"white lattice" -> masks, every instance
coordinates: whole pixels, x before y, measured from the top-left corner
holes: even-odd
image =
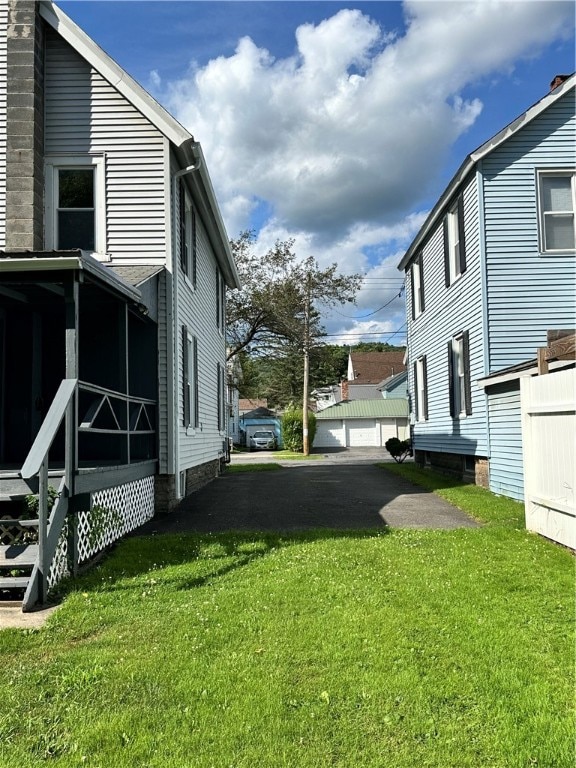
[[[92,510],[79,512],[77,525],[78,563],[83,562],[112,543],[150,519],[154,513],[154,475],[142,479],[96,492],[92,496]]]
[[[65,521],[57,545],[55,554],[52,561],[48,575],[48,590],[52,589],[62,578],[69,575],[68,558],[68,521]]]

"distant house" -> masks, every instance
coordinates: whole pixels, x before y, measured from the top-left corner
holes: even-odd
[[[59,494],[52,510],[32,525],[37,543],[19,546],[32,538],[18,523],[1,529],[0,588],[26,589],[25,607],[45,598],[47,589],[101,548],[159,511],[169,511],[187,494],[218,475],[226,452],[225,361],[225,291],[240,284],[200,144],[53,3],[11,0],[0,3],[0,504],[18,501],[40,484],[40,508],[48,504],[47,475]],[[93,538],[94,509],[114,511],[97,542]],[[32,570],[27,576],[9,576],[18,556],[17,571]]]
[[[348,364],[347,381],[343,383],[342,400],[374,399],[380,397],[380,392],[378,388],[382,381],[406,370],[405,359],[405,350],[392,350],[379,352],[360,352],[350,351]]]
[[[239,421],[239,444],[243,446],[248,445],[249,438],[255,432],[261,430],[272,430],[276,436],[278,447],[282,447],[281,421],[277,414],[273,411],[264,406],[260,406],[248,411],[243,412]]]
[[[383,398],[403,398],[407,399],[408,395],[408,387],[407,383],[408,379],[408,372],[405,370],[397,374],[386,379],[379,384],[377,388],[380,391]]]
[[[519,499],[523,498],[522,443],[519,416],[519,371],[513,369],[534,358],[535,349],[546,346],[549,332],[573,327],[576,311],[575,270],[576,242],[576,160],[575,75],[555,78],[552,91],[467,157],[432,210],[398,267],[405,271],[408,321],[408,364],[413,440],[416,461],[465,475],[496,492]]]
[[[408,435],[408,403],[406,399],[397,398],[385,399],[380,398],[373,400],[344,401],[316,413],[316,433],[313,448],[383,447],[390,436],[405,440]]]
[[[240,416],[241,416],[250,411],[260,408],[268,409],[268,400],[264,398],[257,399],[240,398],[238,403],[239,411]]]

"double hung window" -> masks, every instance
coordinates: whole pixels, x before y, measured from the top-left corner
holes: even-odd
[[[464,204],[463,195],[460,195],[453,203],[450,207],[444,219],[444,252],[445,274],[445,283],[448,288],[466,269],[466,253],[464,223]]]
[[[197,246],[196,217],[194,208],[186,189],[184,181],[181,179],[179,194],[179,252],[181,269],[187,277],[194,288],[196,287],[197,277]]]
[[[215,284],[216,298],[216,324],[220,333],[224,334],[225,328],[225,304],[226,298],[225,283],[219,268],[217,266],[216,271],[216,280]]]
[[[106,246],[104,158],[92,156],[63,156],[46,159],[46,248],[58,250],[82,249],[92,253],[105,253]]]
[[[538,175],[538,190],[540,229],[540,252],[550,254],[572,252],[576,251],[576,226],[575,222],[576,204],[576,173],[568,171],[541,171]]]
[[[424,291],[423,268],[423,258],[421,252],[412,265],[411,274],[412,309],[412,316],[414,320],[424,311]]]
[[[197,340],[189,331],[186,326],[182,326],[182,334],[183,388],[183,423],[185,427],[199,427],[198,357],[198,349]]]
[[[426,356],[423,356],[414,362],[414,379],[415,401],[415,413],[416,421],[426,421],[428,418],[428,405],[427,382],[427,371]]]
[[[464,331],[448,341],[448,359],[450,415],[454,418],[472,414],[471,397],[469,351],[469,331]]]

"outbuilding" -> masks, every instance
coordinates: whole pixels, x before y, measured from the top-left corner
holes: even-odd
[[[389,399],[344,401],[329,407],[316,414],[316,433],[314,441],[314,448],[355,447],[383,447],[389,438],[396,437],[403,440],[409,436],[408,421],[408,402],[404,399]]]

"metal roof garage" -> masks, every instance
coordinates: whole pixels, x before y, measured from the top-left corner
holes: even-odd
[[[316,414],[317,423],[313,448],[356,447],[383,447],[390,437],[397,437],[401,439],[408,437],[408,400],[403,398],[391,399],[344,401],[329,407]]]

